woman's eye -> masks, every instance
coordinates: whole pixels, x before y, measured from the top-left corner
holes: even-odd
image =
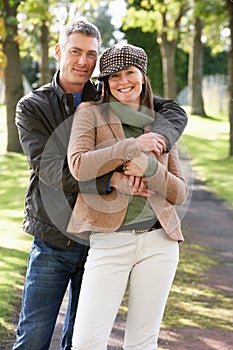
[[[118,78],[120,76],[117,74],[113,74],[112,73],[111,78]]]

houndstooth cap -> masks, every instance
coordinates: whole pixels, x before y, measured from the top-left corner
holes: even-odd
[[[148,58],[146,52],[142,48],[138,47],[128,44],[117,44],[109,48],[104,51],[100,59],[100,71],[99,80],[102,80],[106,77],[114,73],[124,69],[131,66],[135,66],[141,70],[145,75],[147,71],[147,66]]]

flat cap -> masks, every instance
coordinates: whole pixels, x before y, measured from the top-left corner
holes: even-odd
[[[138,47],[128,44],[117,44],[105,50],[100,58],[100,71],[99,80],[103,80],[106,77],[112,74],[129,67],[134,66],[138,68],[146,75],[147,70],[147,66],[148,58],[146,52],[142,48]]]

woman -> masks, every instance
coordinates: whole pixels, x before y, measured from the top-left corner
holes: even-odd
[[[152,146],[145,137],[154,121],[153,102],[153,94],[146,74],[147,66],[147,55],[143,49],[128,44],[114,46],[104,52],[100,60],[100,78],[104,83],[104,92],[102,101],[95,105],[88,103],[81,104],[75,116],[72,128],[68,154],[68,162],[73,176],[80,182],[99,177],[114,170],[109,192],[105,195],[91,194],[79,194],[69,225],[68,231],[74,235],[90,232],[90,248],[83,279],[74,330],[72,350],[106,350],[109,336],[127,286],[129,284],[129,301],[124,343],[124,349],[157,350],[157,340],[166,302],[177,268],[179,252],[178,245],[183,239],[179,219],[173,206],[182,204],[186,200],[188,192],[187,185],[182,173],[176,145],[168,152],[156,157]],[[129,195],[121,194],[120,189],[129,179],[132,186],[129,190]]]

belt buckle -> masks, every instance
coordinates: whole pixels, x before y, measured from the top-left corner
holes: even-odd
[[[134,234],[140,234],[145,233],[149,231],[149,229],[146,229],[142,230],[132,230],[131,232]]]

